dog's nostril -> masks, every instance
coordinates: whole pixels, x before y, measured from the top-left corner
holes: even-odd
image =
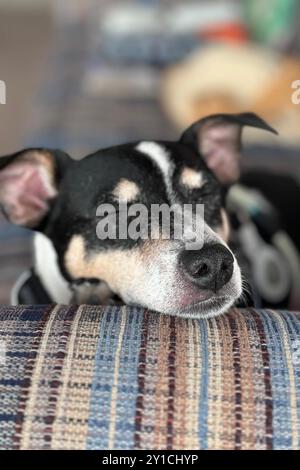
[[[226,272],[230,270],[230,264],[226,262],[223,262],[221,265],[221,266],[220,270],[224,272]]]
[[[206,263],[202,263],[202,265],[196,270],[195,275],[198,275],[200,277],[206,275],[208,273],[209,269],[208,265]]]

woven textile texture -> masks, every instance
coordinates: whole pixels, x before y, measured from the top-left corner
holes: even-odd
[[[300,449],[300,314],[280,311],[231,310],[226,315],[208,320],[188,320],[152,313],[141,309],[124,307],[62,306],[36,306],[32,307],[0,307],[0,449],[293,449]]]

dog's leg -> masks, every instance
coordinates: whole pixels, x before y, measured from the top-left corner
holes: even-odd
[[[71,299],[71,303],[78,304],[103,305],[114,305],[114,294],[103,280],[98,283],[94,283],[87,281],[80,282],[82,283],[72,285],[73,294],[73,298]]]

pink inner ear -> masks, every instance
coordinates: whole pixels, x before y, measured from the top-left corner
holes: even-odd
[[[47,212],[49,207],[48,201],[56,196],[57,192],[51,183],[49,176],[46,170],[42,165],[32,161],[15,162],[0,172],[0,203],[3,207],[5,212],[10,220],[17,225],[23,225],[31,227],[40,222]]]
[[[237,180],[239,176],[239,166],[240,154],[239,150],[240,142],[240,128],[238,125],[225,123],[219,124],[215,124],[211,123],[211,125],[203,128],[200,133],[199,139],[200,143],[200,152],[204,157],[208,167],[212,170],[221,183],[231,183]]]

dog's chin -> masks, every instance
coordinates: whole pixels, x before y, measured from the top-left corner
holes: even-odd
[[[216,293],[206,290],[201,290],[190,284],[186,284],[176,291],[168,292],[164,295],[154,295],[152,290],[150,296],[140,299],[135,298],[128,295],[122,296],[122,300],[125,304],[145,308],[159,313],[186,318],[204,319],[214,317],[222,314],[228,311],[240,297],[242,293],[242,282],[239,268],[237,265],[232,278],[222,289]]]
[[[226,312],[235,302],[235,298],[227,296],[221,296],[217,297],[212,297],[208,299],[195,303],[189,305],[177,311],[176,315],[186,318],[211,318],[222,314]]]
[[[153,306],[149,306],[143,305],[139,303],[133,302],[129,302],[129,305],[145,308],[149,308],[150,310],[168,315],[181,317],[184,318],[191,318],[200,319],[211,318],[222,314],[227,312],[230,307],[235,303],[236,299],[230,296],[221,296],[217,297],[213,297],[190,304],[183,307],[173,306],[175,307],[165,307],[157,308]]]

